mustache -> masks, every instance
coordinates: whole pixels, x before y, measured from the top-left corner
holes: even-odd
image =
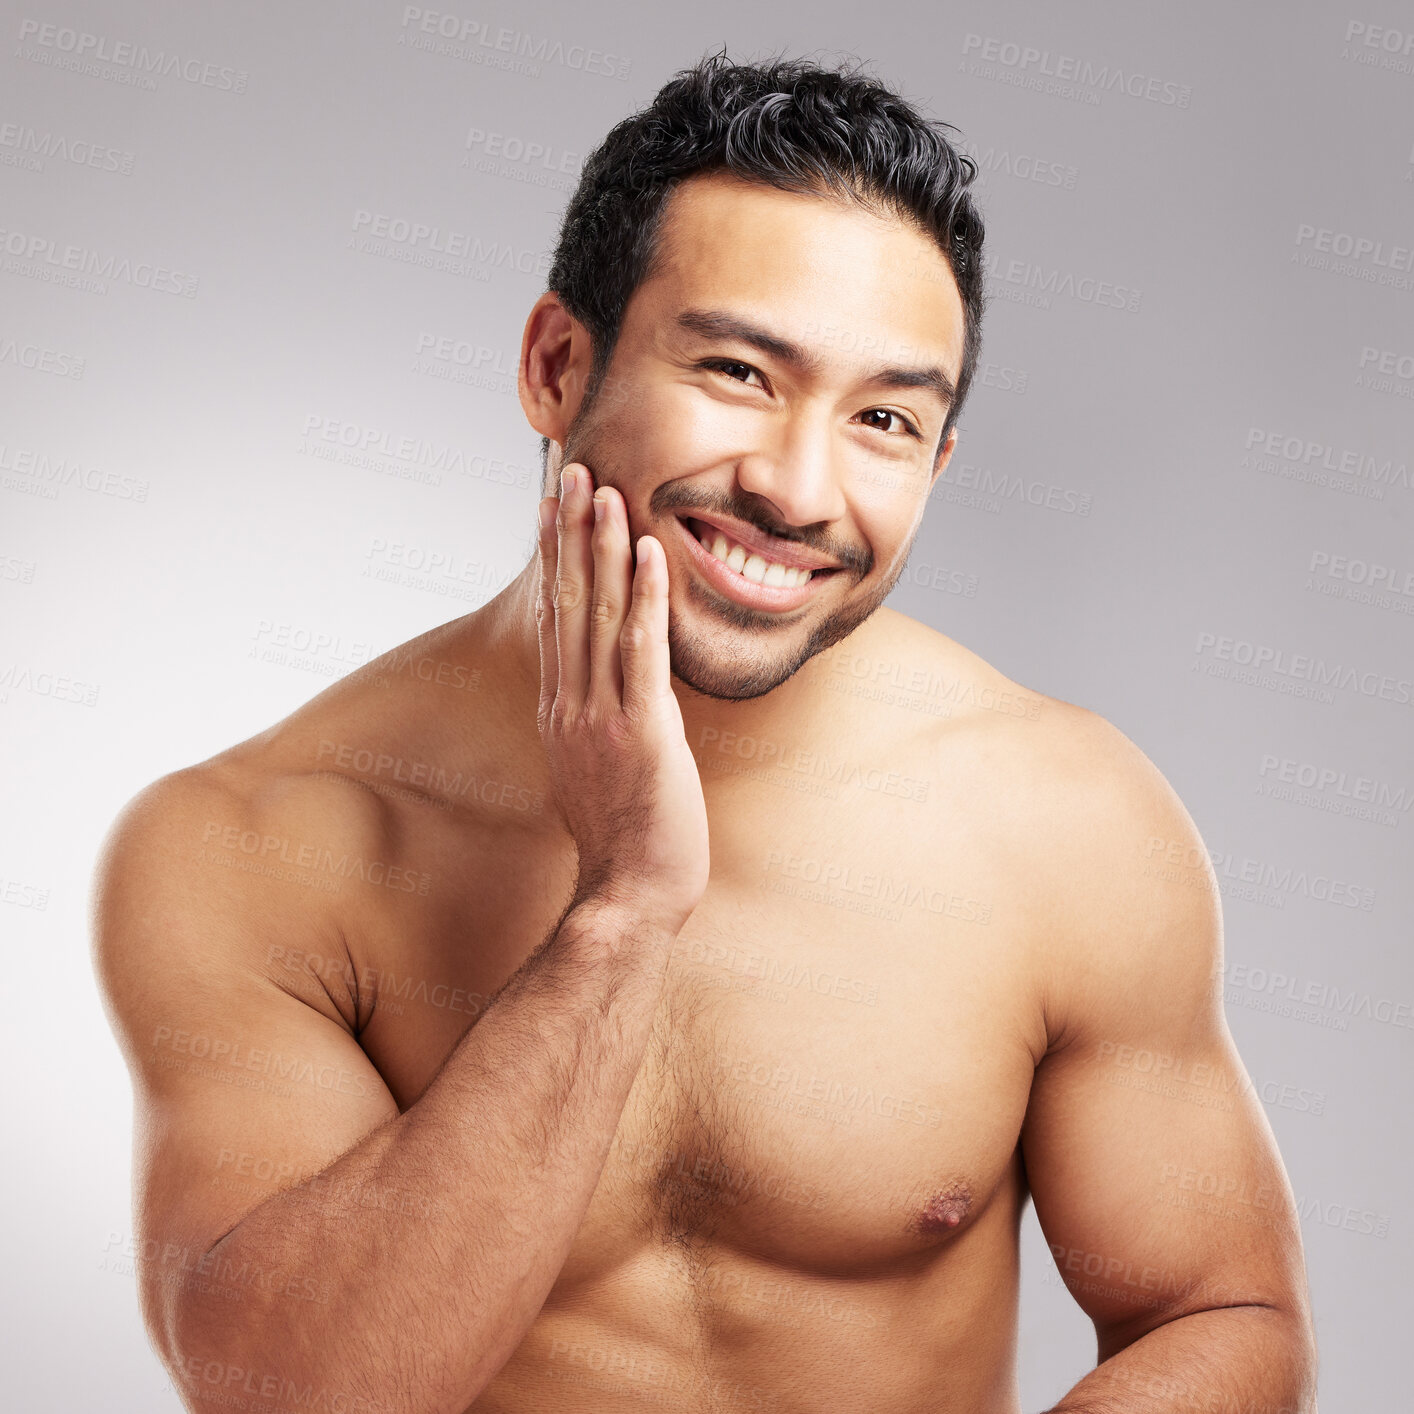
[[[745,498],[701,491],[679,483],[668,482],[657,488],[650,497],[649,508],[655,515],[700,511],[737,519],[751,525],[765,533],[819,552],[846,568],[865,574],[873,564],[872,554],[822,533],[815,533],[780,521],[763,508],[764,498]]]

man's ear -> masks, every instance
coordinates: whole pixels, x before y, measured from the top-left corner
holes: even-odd
[[[535,302],[524,326],[517,382],[518,397],[531,427],[561,447],[582,403],[591,365],[591,342],[588,330],[565,309],[557,294],[548,290]]]
[[[929,489],[930,494],[937,480],[945,471],[957,444],[958,436],[958,429],[955,423],[950,430],[938,457],[931,477]]]

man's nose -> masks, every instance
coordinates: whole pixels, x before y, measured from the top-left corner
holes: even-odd
[[[779,437],[737,459],[737,480],[742,489],[767,499],[774,505],[783,520],[797,527],[837,521],[844,515],[846,507],[841,480],[841,467],[827,428],[799,424],[781,429]]]

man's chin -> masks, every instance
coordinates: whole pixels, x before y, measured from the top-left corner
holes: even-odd
[[[847,615],[830,615],[807,631],[785,629],[775,634],[763,632],[753,644],[753,634],[735,626],[724,626],[719,633],[703,633],[669,620],[669,664],[675,677],[701,695],[718,700],[739,701],[762,697],[788,681],[811,659],[848,636],[879,607],[877,603]]]
[[[670,665],[674,677],[701,696],[723,701],[743,701],[761,697],[778,687],[796,672],[802,663],[763,663],[744,668],[740,662],[728,663],[713,654],[699,651],[696,646],[682,647],[676,646],[670,633]]]

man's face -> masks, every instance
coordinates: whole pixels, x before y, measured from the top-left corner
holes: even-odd
[[[563,463],[581,462],[625,497],[632,537],[652,533],[665,547],[670,581],[670,661],[676,677],[701,693],[726,700],[759,697],[788,679],[808,659],[844,638],[880,606],[901,573],[933,483],[951,455],[955,432],[935,459],[949,404],[919,371],[936,370],[949,390],[961,370],[963,306],[945,257],[930,237],[859,207],[710,174],[680,185],[663,213],[661,266],[631,297],[603,386],[574,419],[565,436]],[[912,384],[880,373],[885,369],[912,371]]]

